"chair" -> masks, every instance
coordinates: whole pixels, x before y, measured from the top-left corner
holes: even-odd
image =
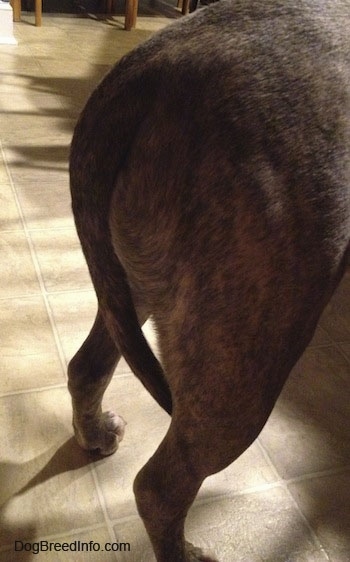
[[[129,31],[136,26],[138,7],[138,0],[125,0],[125,29]],[[35,26],[41,26],[42,22],[42,0],[35,0]],[[13,21],[20,21],[21,15],[21,0],[10,0],[13,8]],[[182,14],[188,14],[189,8],[190,0],[178,0],[178,7],[182,9]],[[111,13],[113,9],[113,0],[106,0],[106,9],[107,13]]]
[[[124,23],[125,30],[129,31],[136,26],[137,15],[138,9],[138,0],[125,0],[125,25]],[[178,0],[178,7],[182,9],[182,14],[188,14],[189,8],[190,0]],[[106,9],[107,13],[111,13],[113,9],[113,0],[107,0],[106,5]]]
[[[16,21],[20,21],[21,17],[21,0],[10,0],[13,10],[13,21],[18,22]],[[42,22],[42,0],[35,0],[35,25],[37,26],[41,26]]]
[[[125,30],[129,31],[136,26],[137,15],[138,7],[138,0],[125,0],[125,22],[124,24]],[[106,0],[105,5],[106,13],[110,15],[113,11],[114,4],[114,0]]]

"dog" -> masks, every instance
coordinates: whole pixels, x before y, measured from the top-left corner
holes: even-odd
[[[108,455],[115,451],[124,434],[124,420],[111,412],[102,412],[101,400],[121,354],[151,395],[171,415],[170,429],[152,457],[135,477],[134,490],[138,510],[152,543],[157,562],[213,562],[213,558],[186,543],[183,532],[186,515],[205,477],[224,469],[246,450],[262,429],[291,370],[313,336],[318,319],[342,277],[350,253],[350,2],[346,0],[224,0],[173,23],[124,57],[93,92],[74,130],[70,159],[70,186],[76,226],[98,300],[98,312],[89,336],[69,364],[68,372],[76,439],[83,448]],[[153,318],[159,341],[160,359],[155,358],[140,329],[149,316]]]

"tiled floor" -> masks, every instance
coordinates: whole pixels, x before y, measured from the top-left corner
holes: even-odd
[[[169,420],[130,373],[125,362],[120,363],[104,401],[128,420],[126,437],[116,455],[94,462],[77,446],[72,436],[70,399],[66,387],[66,364],[90,329],[95,311],[95,299],[73,226],[68,192],[67,157],[73,125],[86,96],[112,62],[149,35],[150,31],[167,23],[164,18],[141,17],[137,32],[123,32],[118,17],[113,24],[94,20],[44,16],[44,25],[40,29],[28,24],[33,19],[27,17],[14,27],[19,46],[0,46],[1,71],[0,94],[0,250],[1,254],[0,305],[1,324],[0,355],[0,561],[84,561],[153,562],[147,537],[136,512],[132,491],[133,477],[161,440]],[[220,562],[344,562],[350,560],[350,279],[347,275],[323,317],[315,339],[294,371],[262,435],[238,461],[222,473],[207,479],[188,518],[188,538],[220,554]],[[15,541],[35,543],[40,540],[57,542],[92,541],[101,545],[101,552],[48,552],[37,555],[31,550],[14,551]],[[113,554],[102,550],[105,542],[116,542],[120,549]],[[129,552],[122,543],[131,543]],[[146,331],[152,339],[151,326]]]

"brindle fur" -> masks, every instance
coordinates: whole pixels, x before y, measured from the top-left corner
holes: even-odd
[[[149,534],[158,562],[211,561],[183,541],[185,516],[205,478],[232,463],[257,437],[268,417],[290,371],[312,338],[318,319],[344,272],[350,237],[350,44],[349,39],[350,3],[346,0],[236,0],[220,2],[169,26],[120,61],[92,94],[77,124],[72,145],[70,166],[72,199],[76,225],[98,299],[98,315],[89,337],[69,364],[69,388],[72,395],[76,436],[81,446],[108,454],[114,452],[123,435],[124,421],[112,413],[102,413],[101,400],[121,353],[153,397],[173,416],[165,439],[136,477],[134,488],[138,509]],[[157,328],[161,358],[159,363],[144,339],[140,326],[151,314]]]

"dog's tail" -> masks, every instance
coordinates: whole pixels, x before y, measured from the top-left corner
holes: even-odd
[[[136,62],[133,69],[133,57],[128,56],[111,71],[94,93],[88,102],[77,124],[72,142],[70,160],[70,179],[72,206],[78,233],[98,299],[98,305],[108,330],[116,346],[140,381],[161,406],[170,414],[172,410],[171,394],[161,366],[145,339],[139,323],[126,274],[114,250],[111,239],[108,221],[110,202],[118,174],[126,158],[143,115],[147,112],[147,104],[151,103],[154,86],[154,76],[149,76],[146,71],[140,72],[139,66]]]

